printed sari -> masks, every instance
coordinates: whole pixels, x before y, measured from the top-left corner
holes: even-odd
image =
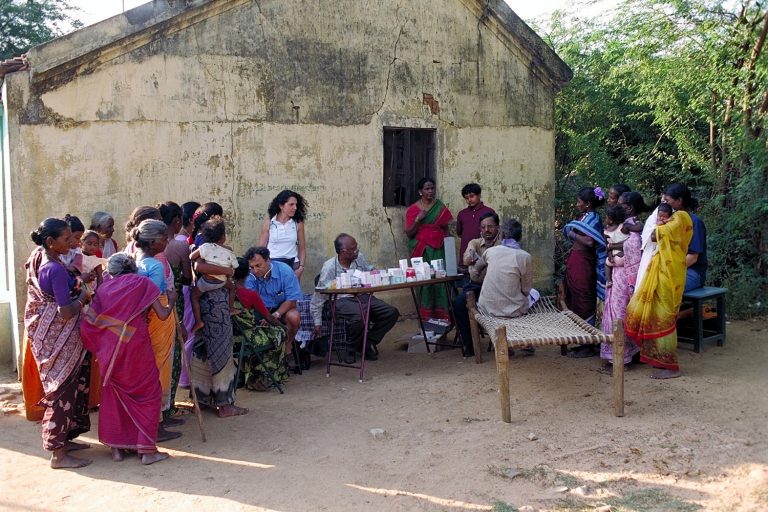
[[[99,439],[104,445],[115,448],[136,450],[140,453],[152,453],[156,451],[156,440],[161,408],[162,391],[147,324],[147,310],[160,295],[160,291],[148,278],[134,274],[127,274],[103,281],[81,325],[81,333],[86,347],[102,362],[101,401],[99,419]]]
[[[229,303],[229,290],[223,287],[204,293],[200,298],[200,308],[204,326],[196,333],[190,366],[191,385],[195,386],[198,401],[202,406],[216,407],[234,404],[236,396],[236,384],[235,379],[236,369],[233,359],[233,334]]]
[[[233,319],[234,331],[234,352],[239,353],[242,349],[243,357],[243,365],[240,369],[241,377],[246,388],[256,390],[265,390],[276,385],[267,374],[271,374],[280,385],[287,380],[289,375],[285,361],[285,331],[281,328],[273,326],[261,326],[258,318],[259,314],[269,313],[264,307],[262,313],[256,312],[245,304],[241,296],[251,293],[258,296],[256,292],[246,289],[238,289],[235,299],[235,307],[242,311]]]
[[[56,265],[61,263],[50,260],[44,251],[38,249],[33,252],[25,265],[27,273],[27,299],[24,315],[24,321],[28,351],[35,363],[39,382],[34,377],[34,373],[25,369],[23,386],[26,400],[28,390],[40,392],[39,381],[42,389],[42,395],[34,404],[44,406],[41,425],[44,448],[51,451],[62,447],[69,441],[90,430],[90,420],[88,414],[88,404],[90,368],[90,357],[83,347],[79,329],[80,313],[67,320],[60,315],[55,298],[42,289],[38,280],[39,271],[45,265]],[[28,363],[25,357],[25,368]]]
[[[666,224],[656,227],[658,250],[651,260],[644,277],[627,306],[625,325],[626,335],[641,347],[641,361],[656,367],[675,371],[679,370],[676,350],[677,346],[676,319],[683,294],[686,276],[686,260],[687,248],[693,234],[693,228],[690,216],[685,211],[677,211]]]
[[[408,245],[410,257],[423,257],[426,262],[436,259],[445,259],[444,240],[448,223],[453,219],[451,211],[437,198],[433,205],[422,220],[414,237],[408,240]],[[448,320],[450,318],[448,298],[445,289],[442,285],[430,285],[417,288],[416,293],[419,300],[419,313],[422,319],[427,319],[431,318]],[[410,229],[421,210],[417,203],[413,203],[406,211],[405,227]]]
[[[606,289],[605,304],[602,319],[602,331],[607,334],[612,334],[614,323],[618,321],[622,322],[626,315],[626,308],[634,291],[635,282],[641,258],[641,247],[642,243],[640,234],[632,232],[623,245],[624,261],[619,265],[613,267],[613,283],[611,287]],[[639,352],[640,348],[628,339],[625,344],[623,359],[624,364],[629,364],[635,354]],[[611,343],[601,343],[600,354],[601,358],[610,362],[614,361]],[[636,223],[636,219],[627,219],[626,224],[632,224]]]
[[[605,242],[602,223],[598,214],[594,212],[587,212],[580,220],[569,222],[563,229],[566,238],[571,230],[575,230],[582,234],[590,237],[594,242],[593,248],[585,250],[579,250],[572,248],[566,261],[565,283],[566,293],[566,305],[575,313],[589,323],[594,325],[597,305],[597,299],[605,300],[605,279],[604,266],[606,257]]]

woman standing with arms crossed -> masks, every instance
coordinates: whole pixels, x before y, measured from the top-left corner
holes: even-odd
[[[62,219],[48,218],[31,234],[32,241],[43,249],[34,251],[27,264],[28,293],[24,317],[24,322],[31,349],[42,381],[44,395],[40,402],[46,407],[41,424],[44,449],[52,452],[50,466],[55,469],[85,467],[93,461],[72,456],[67,452],[90,447],[72,440],[91,429],[88,413],[88,403],[90,368],[90,355],[83,347],[80,335],[80,313],[90,299],[78,279],[68,271],[59,258],[70,250],[71,229]]]
[[[271,260],[286,263],[293,269],[298,281],[301,278],[306,260],[306,248],[304,226],[308,204],[300,194],[290,190],[283,190],[273,199],[268,208],[268,217],[262,224],[259,245],[269,249]]]
[[[418,183],[417,188],[420,199],[414,203],[406,210],[405,231],[408,238],[408,246],[411,257],[423,257],[425,261],[445,258],[444,239],[447,234],[448,223],[453,219],[452,214],[442,201],[436,198],[436,189],[435,182],[432,178],[424,177]],[[444,286],[431,285],[420,287],[416,292],[419,296],[420,309],[419,313],[422,318],[449,319],[449,304]]]

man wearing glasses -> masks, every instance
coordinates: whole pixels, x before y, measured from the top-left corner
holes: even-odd
[[[365,271],[373,270],[373,266],[368,263],[363,254],[359,252],[355,238],[345,233],[338,235],[334,241],[335,257],[329,259],[323,264],[316,287],[321,288],[328,287],[335,279],[345,273],[356,270]],[[367,344],[364,356],[367,361],[379,359],[375,347],[394,326],[400,315],[396,308],[377,298],[371,297]],[[357,300],[350,295],[340,295],[336,301],[336,316],[348,321],[348,337],[349,343],[344,362],[352,365],[355,361],[356,353],[355,346],[362,350],[363,330],[364,325]],[[310,305],[310,310],[313,317],[315,337],[319,335],[321,331],[323,307],[327,299],[326,295],[315,292]]]
[[[499,228],[499,216],[493,212],[485,212],[480,219],[480,238],[474,239],[469,242],[463,256],[463,264],[468,266],[469,272],[469,282],[463,287],[462,292],[453,299],[453,306],[456,324],[463,343],[463,356],[468,357],[474,356],[467,304],[467,291],[473,291],[477,301],[486,272],[486,268],[480,269],[475,265],[487,249],[501,244],[502,239]]]

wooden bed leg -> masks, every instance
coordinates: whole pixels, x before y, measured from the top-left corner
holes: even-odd
[[[615,319],[613,327],[612,341],[613,361],[614,399],[614,413],[616,417],[624,417],[624,351],[625,343],[623,323],[623,319]]]
[[[505,327],[502,326],[496,329],[496,335],[495,352],[500,395],[500,401],[502,416],[502,420],[507,423],[511,423],[511,411],[509,381],[509,361],[508,346]]]
[[[479,329],[475,315],[477,310],[475,297],[473,291],[467,291],[467,308],[469,316],[471,334],[472,338],[472,343],[475,356],[475,360],[476,364],[482,363],[482,352],[480,349],[480,338]]]

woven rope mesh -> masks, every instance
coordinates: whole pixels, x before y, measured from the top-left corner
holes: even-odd
[[[587,323],[570,311],[558,311],[547,297],[542,297],[538,303],[526,315],[516,318],[504,318],[492,317],[478,312],[475,316],[477,321],[489,335],[492,341],[496,344],[496,329],[502,326],[506,328],[507,343],[511,348],[551,345],[574,344],[597,344],[611,341],[611,337],[603,333]]]

